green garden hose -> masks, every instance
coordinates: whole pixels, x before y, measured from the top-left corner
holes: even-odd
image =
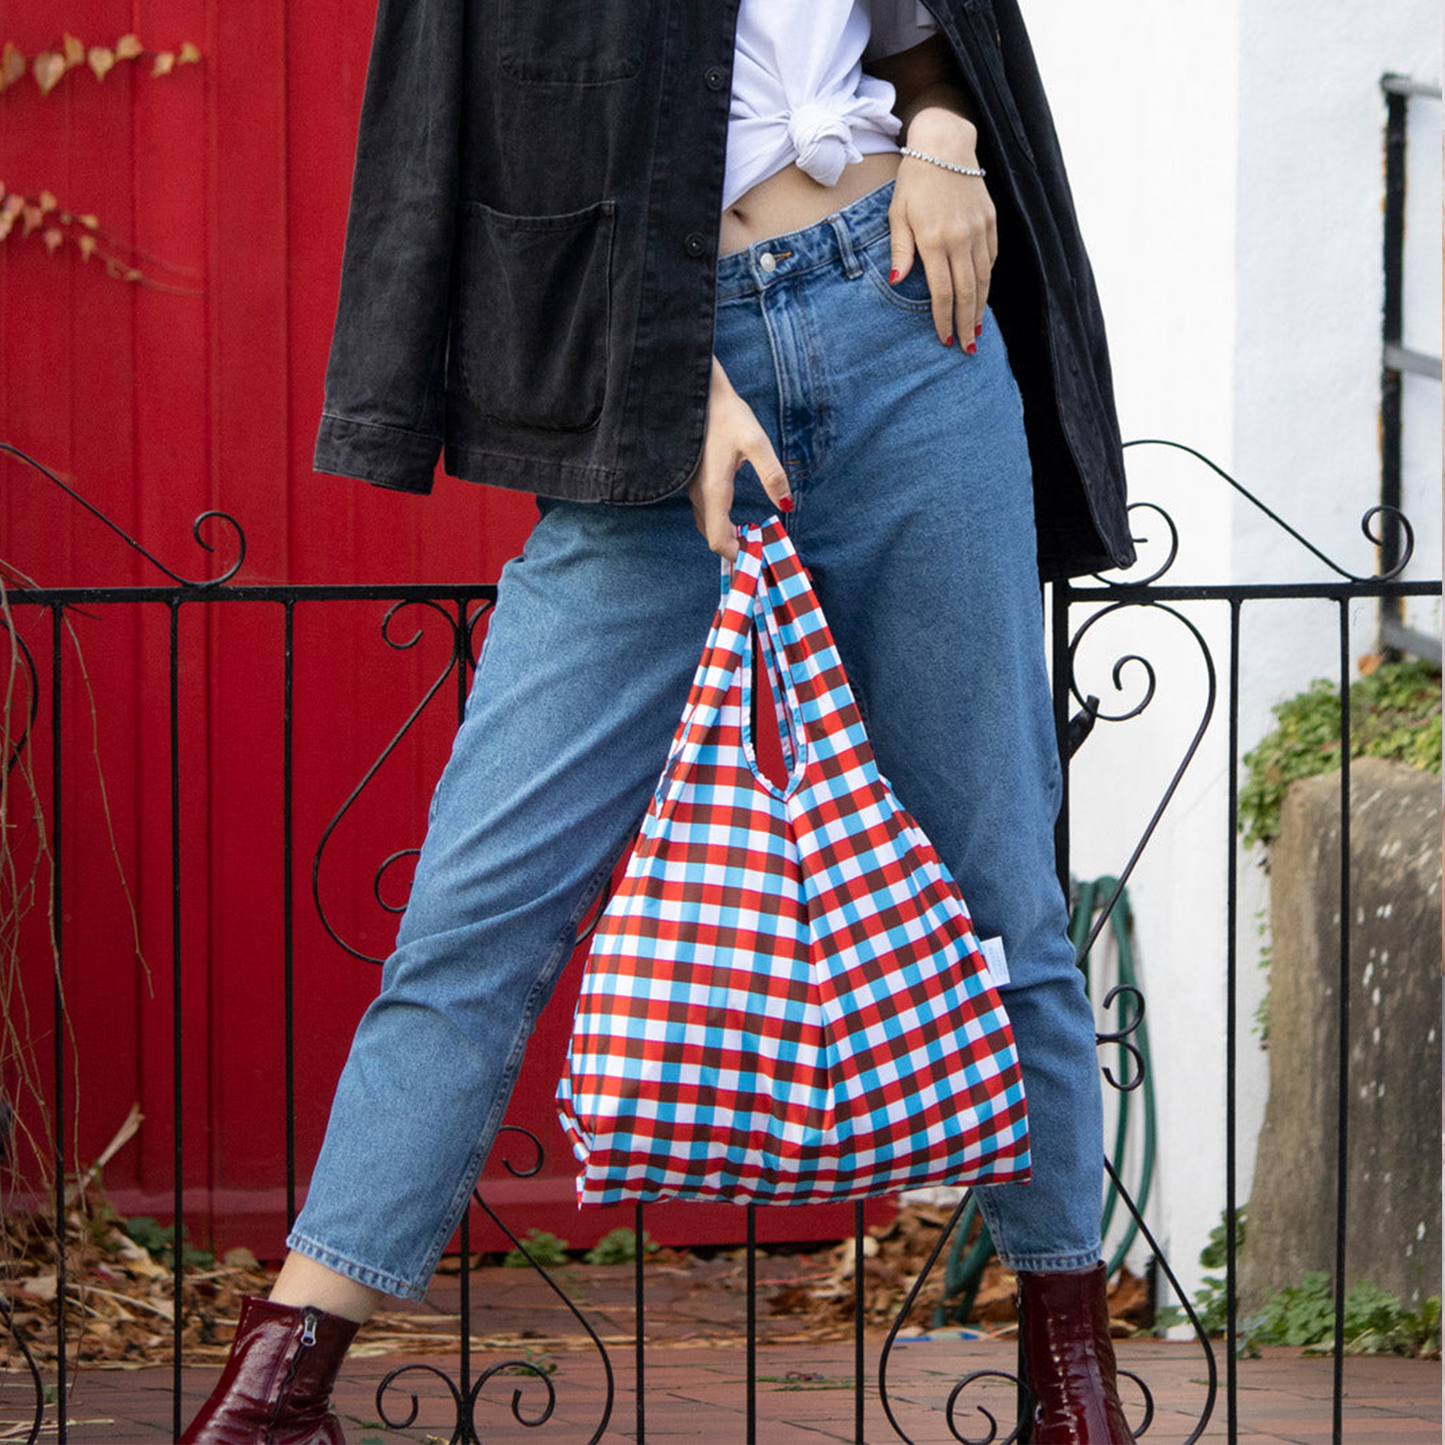
[[[1136,1089],[1120,1090],[1111,1157],[1114,1173],[1121,1177],[1131,1124],[1141,1115],[1141,1158],[1135,1204],[1142,1214],[1150,1196],[1156,1151],[1156,1107],[1146,1020],[1141,1018],[1126,1039],[1112,1042],[1117,1055],[1111,1071],[1120,1082],[1129,1082],[1142,1070],[1142,1081]],[[967,1203],[946,1260],[943,1299],[934,1311],[933,1327],[967,1322],[986,1266],[994,1252],[987,1225],[981,1223],[976,1239],[967,1244],[979,1208],[975,1195]],[[1073,885],[1069,935],[1077,951],[1084,948],[1097,911],[1116,890],[1118,879],[1109,876]],[[1119,986],[1140,988],[1133,947],[1133,919],[1126,889],[1120,891],[1109,921],[1117,953]],[[1111,1277],[1123,1261],[1139,1233],[1132,1211],[1123,1235],[1106,1264]],[[1110,1178],[1103,1203],[1100,1229],[1107,1234],[1120,1203],[1118,1188]],[[1121,1001],[1121,1022],[1124,1027],[1137,1015],[1127,994]],[[1078,959],[1093,998],[1089,956]],[[1138,1062],[1130,1055],[1128,1044],[1137,1052]]]

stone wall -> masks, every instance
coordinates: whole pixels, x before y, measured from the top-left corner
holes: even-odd
[[[1441,779],[1371,758],[1351,764],[1350,1032],[1346,1287],[1365,1277],[1411,1304],[1441,1290]],[[1269,1098],[1261,1134],[1239,1277],[1241,1313],[1248,1313],[1279,1288],[1298,1284],[1310,1268],[1334,1273],[1338,1074],[1340,776],[1336,773],[1296,783],[1287,796],[1270,860],[1272,937],[1269,1018]]]

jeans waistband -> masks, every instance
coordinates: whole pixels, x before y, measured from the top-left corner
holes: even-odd
[[[862,268],[854,253],[888,232],[888,211],[896,180],[892,179],[809,226],[751,243],[747,248],[720,256],[717,263],[717,296],[719,300],[761,292],[783,280],[824,265],[839,263],[850,277]]]

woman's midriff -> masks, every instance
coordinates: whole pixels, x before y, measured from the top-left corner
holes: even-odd
[[[719,237],[719,255],[744,249],[754,242],[806,227],[882,185],[895,175],[902,157],[895,150],[865,154],[861,160],[846,166],[834,186],[823,186],[792,162],[749,189],[722,213]]]

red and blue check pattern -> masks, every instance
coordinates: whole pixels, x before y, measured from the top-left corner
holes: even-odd
[[[556,1093],[562,1122],[582,1166],[577,1185],[582,1204],[676,1197],[734,1202],[835,1200],[930,1184],[1022,1181],[1030,1175],[1025,1098],[1012,1033],[956,882],[879,771],[834,643],[807,575],[777,517],[745,528],[678,729],[625,873],[594,932],[567,1061]],[[758,770],[749,724],[754,629],[768,676],[784,708],[787,785],[780,788]]]

